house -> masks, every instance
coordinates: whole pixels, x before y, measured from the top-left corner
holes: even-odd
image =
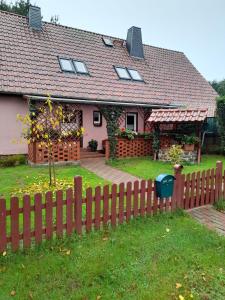
[[[18,153],[27,153],[27,145],[11,143],[13,139],[19,139],[21,132],[21,126],[16,120],[17,113],[26,114],[29,110],[30,104],[39,101],[44,101],[49,93],[53,101],[73,105],[81,114],[80,123],[85,129],[82,146],[87,147],[89,140],[96,139],[101,150],[102,140],[107,139],[106,123],[99,110],[100,105],[123,105],[125,112],[124,117],[119,126],[141,132],[145,130],[145,119],[144,112],[149,111],[153,108],[208,108],[208,117],[213,117],[215,112],[215,102],[216,92],[196,69],[182,52],[174,51],[143,44],[141,29],[134,26],[128,30],[126,39],[117,38],[42,21],[40,7],[30,6],[28,17],[0,11],[0,155],[6,155]]]

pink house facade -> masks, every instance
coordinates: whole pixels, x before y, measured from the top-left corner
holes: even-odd
[[[98,141],[98,150],[102,150],[102,141],[107,139],[106,121],[99,111],[99,106],[123,106],[124,114],[119,126],[143,133],[146,129],[145,111],[150,113],[152,108],[208,108],[208,117],[213,117],[215,110],[215,98],[217,94],[182,52],[175,51],[142,44],[141,29],[133,26],[128,30],[127,39],[121,39],[50,23],[42,22],[40,8],[31,5],[28,17],[21,16],[0,11],[0,34],[2,59],[0,63],[0,155],[27,154],[27,143],[15,142],[21,139],[22,130],[21,125],[16,119],[17,114],[24,115],[29,112],[30,103],[45,99],[50,94],[53,102],[77,104],[82,114],[82,125],[85,130],[82,142],[82,147],[87,149],[89,140],[94,139]]]

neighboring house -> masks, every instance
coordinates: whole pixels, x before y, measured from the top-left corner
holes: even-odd
[[[126,109],[126,114],[120,126],[143,132],[145,128],[145,121],[143,115],[143,109],[184,107],[193,108],[208,108],[208,116],[213,118],[215,109],[215,98],[217,94],[182,52],[174,51],[142,44],[141,29],[133,26],[128,31],[126,40],[50,23],[42,22],[40,8],[31,5],[28,17],[18,15],[0,11],[0,154],[3,155],[27,152],[27,146],[23,144],[13,144],[11,140],[20,138],[21,132],[21,126],[16,120],[17,113],[26,114],[29,109],[29,101],[45,100],[48,93],[53,100],[68,103],[76,103],[82,113],[82,124],[86,131],[83,140],[83,147],[87,147],[88,143],[91,138],[98,140],[100,149],[102,140],[107,139],[106,124],[98,110],[99,105],[107,104],[116,105],[123,105]]]

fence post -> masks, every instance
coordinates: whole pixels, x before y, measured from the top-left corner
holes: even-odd
[[[76,176],[74,179],[74,202],[75,200],[74,207],[75,226],[76,233],[80,235],[82,234],[82,177],[80,176]]]
[[[179,164],[175,164],[177,165],[174,165],[174,172],[175,180],[174,187],[174,191],[172,199],[172,205],[171,209],[173,210],[175,208],[182,208],[183,206],[183,199],[181,199],[182,195],[183,194],[181,189],[182,187],[182,172],[183,166]]]
[[[219,200],[222,196],[222,177],[223,163],[221,161],[217,161],[216,166],[215,184],[215,201]]]
[[[105,142],[105,158],[107,161],[110,157],[110,151],[109,142],[107,139]]]

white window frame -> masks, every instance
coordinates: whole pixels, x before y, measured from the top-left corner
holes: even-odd
[[[128,128],[127,125],[127,117],[130,116],[134,116],[134,129],[131,129],[132,130],[136,132],[137,132],[138,128],[137,129],[138,123],[138,113],[134,112],[127,112],[126,115],[126,128],[129,129],[131,128]]]

